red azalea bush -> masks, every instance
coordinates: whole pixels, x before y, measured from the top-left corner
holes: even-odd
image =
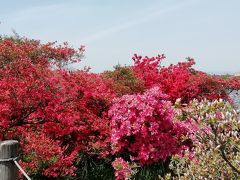
[[[188,57],[187,62],[180,62],[175,65],[171,65],[167,67],[161,66],[161,63],[165,57],[164,55],[159,55],[155,57],[144,57],[134,54],[133,58],[134,62],[132,69],[136,76],[140,79],[145,83],[145,88],[149,89],[150,88],[156,86],[160,87],[161,90],[168,95],[170,100],[174,103],[176,99],[181,98],[182,102],[186,103],[190,101],[195,98],[198,99],[202,99],[206,98],[211,100],[219,98],[229,100],[227,92],[236,89],[240,89],[240,83],[239,79],[235,78],[231,78],[225,79],[218,76],[214,76],[206,74],[206,73],[194,70],[192,66],[195,64],[194,60]]]
[[[75,51],[65,50],[64,53],[62,48],[50,46],[45,54],[45,45],[41,45],[35,46],[35,41],[22,40],[16,43],[9,40],[5,40],[0,43],[0,57],[6,61],[1,61],[2,65],[0,69],[0,116],[1,120],[0,124],[1,140],[10,139],[19,139],[23,153],[27,160],[22,164],[33,173],[38,173],[56,177],[59,176],[74,175],[74,169],[73,164],[79,153],[85,152],[92,153],[97,151],[101,157],[109,154],[110,146],[109,125],[110,121],[106,114],[111,99],[115,97],[114,93],[111,89],[111,85],[99,75],[90,73],[86,71],[79,71],[72,73],[63,69],[53,70],[50,65],[60,62],[71,62],[71,58],[76,57],[81,57],[81,54],[70,54]],[[49,141],[49,148],[39,148],[40,145],[45,146],[44,140]],[[46,163],[42,163],[36,162],[37,159]],[[52,154],[51,149],[57,148]],[[32,54],[36,53],[33,60]],[[49,160],[54,158],[54,162]],[[34,138],[36,137],[45,137],[43,138]],[[57,59],[59,57],[64,59]],[[39,165],[44,164],[44,166]]]
[[[109,120],[106,114],[108,107],[108,102],[111,96],[109,95],[107,99],[103,97],[108,93],[107,86],[100,87],[101,80],[99,82],[94,74],[95,79],[93,79],[90,87],[86,84],[82,84],[79,82],[83,82],[80,75],[76,78],[67,72],[62,71],[56,72],[46,74],[50,77],[43,76],[43,74],[39,75],[42,79],[40,81],[30,77],[28,73],[26,76],[20,74],[22,79],[9,77],[5,77],[1,79],[1,91],[6,91],[2,93],[1,102],[1,107],[2,105],[1,114],[2,121],[1,124],[1,131],[4,136],[3,139],[16,138],[24,141],[24,137],[28,134],[22,132],[32,131],[30,129],[36,129],[35,134],[42,133],[47,137],[56,142],[61,149],[59,156],[64,153],[67,156],[85,151],[92,152],[96,150],[100,151],[103,155],[109,154],[107,148],[111,148],[107,142],[109,138]],[[31,142],[33,146],[41,144],[41,138],[38,143]],[[85,72],[84,77],[85,78],[93,77]],[[28,148],[26,144],[22,143],[22,149]],[[46,148],[44,153],[48,153],[51,148]],[[36,154],[38,148],[34,148],[30,150],[34,150]],[[29,167],[35,161],[29,161]],[[93,80],[97,83],[93,86]],[[57,161],[62,161],[58,157]],[[27,69],[30,73],[34,72]],[[64,164],[58,164],[62,166]]]
[[[84,50],[84,46],[82,46],[77,50],[74,49],[69,47],[67,43],[66,44],[65,42],[63,46],[60,45],[56,46],[54,42],[52,43],[41,44],[40,41],[35,40],[31,40],[24,38],[2,38],[0,44],[0,68],[2,68],[9,64],[10,64],[14,62],[20,63],[22,59],[27,59],[33,64],[37,64],[47,68],[47,66],[48,68],[50,63],[54,64],[60,67],[69,63],[78,62],[82,58]]]
[[[20,142],[21,147],[23,147],[22,152],[23,156],[20,162],[23,168],[27,170],[31,175],[35,174],[39,174],[41,171],[45,176],[58,177],[62,177],[70,175],[74,175],[76,168],[74,165],[74,161],[77,156],[76,151],[69,154],[65,154],[65,149],[61,147],[61,141],[57,141],[52,139],[42,132],[38,130],[34,132],[30,129],[27,133],[25,128],[22,134],[22,139]]]

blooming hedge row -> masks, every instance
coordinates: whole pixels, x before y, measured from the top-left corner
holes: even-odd
[[[86,167],[98,163],[97,169],[108,169],[110,174],[109,178],[113,178],[114,168],[116,179],[140,178],[142,169],[163,164],[164,173],[152,175],[152,178],[167,175],[188,177],[186,171],[181,168],[177,174],[172,168],[175,157],[187,158],[188,168],[191,168],[193,173],[199,174],[194,167],[196,158],[202,168],[205,167],[200,157],[199,147],[203,147],[203,140],[199,141],[198,136],[211,139],[219,133],[224,136],[224,128],[233,128],[239,134],[239,122],[235,118],[234,124],[227,124],[221,125],[221,129],[208,129],[219,125],[219,121],[231,116],[222,107],[216,107],[215,114],[207,114],[208,109],[212,110],[210,102],[216,99],[222,98],[224,102],[218,102],[224,104],[229,100],[228,92],[235,89],[240,89],[240,80],[236,77],[223,78],[219,76],[213,76],[193,69],[194,60],[189,57],[188,61],[165,67],[160,65],[165,55],[150,58],[133,55],[134,65],[124,67],[116,66],[114,71],[108,71],[98,74],[92,73],[87,69],[72,71],[68,71],[64,66],[70,63],[79,62],[83,56],[84,50],[83,46],[76,50],[70,47],[65,42],[63,46],[58,46],[53,43],[42,44],[38,41],[21,38],[6,38],[0,37],[0,140],[13,139],[19,140],[21,147],[21,164],[30,175],[35,178],[58,178],[73,179],[78,176],[89,178]],[[232,145],[238,141],[234,137],[229,146],[224,142],[213,142],[215,147],[219,143],[221,152],[234,148],[234,153],[239,153],[239,146]],[[235,175],[237,171],[236,162],[230,165],[229,171],[222,175],[228,177]],[[220,155],[228,166],[228,157],[220,153]],[[203,128],[208,132],[206,136],[200,133]],[[206,144],[205,148],[212,149],[212,145]],[[97,174],[98,179],[104,179],[102,175]],[[223,141],[223,137],[219,138]]]

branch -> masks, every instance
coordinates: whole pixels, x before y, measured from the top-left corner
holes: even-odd
[[[224,151],[225,147],[221,141],[220,139],[220,149],[219,147],[220,151],[220,154],[223,159],[238,175],[240,175],[240,171],[228,160]],[[215,145],[219,144],[217,142],[218,138],[217,133],[218,126],[215,128],[212,127],[214,133],[215,139],[214,138]]]
[[[221,146],[220,148],[221,156],[230,167],[239,175],[240,175],[240,171],[228,160],[224,151],[224,146]]]

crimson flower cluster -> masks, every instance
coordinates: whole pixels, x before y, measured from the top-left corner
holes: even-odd
[[[219,98],[229,100],[228,96],[227,91],[235,89],[239,89],[240,85],[239,78],[231,78],[225,79],[219,76],[209,75],[203,72],[194,70],[193,66],[195,63],[194,59],[188,57],[186,62],[180,62],[174,65],[172,64],[166,67],[161,65],[161,63],[165,57],[164,55],[159,55],[155,57],[144,57],[134,54],[133,58],[134,62],[132,69],[136,76],[145,83],[145,88],[148,89],[156,86],[160,88],[163,92],[169,96],[169,100],[171,100],[173,104],[179,97],[183,103],[187,103],[195,98],[200,100],[206,98],[212,100]]]
[[[55,47],[50,43],[44,45],[36,41],[31,41],[23,39],[15,41],[7,39],[0,42],[0,140],[13,139],[18,139],[20,143],[23,156],[21,162],[30,175],[33,174],[55,177],[66,176],[74,176],[76,161],[79,154],[85,152],[89,153],[98,151],[99,156],[104,156],[110,153],[109,119],[107,116],[107,112],[110,101],[114,97],[114,93],[111,89],[111,84],[104,80],[100,75],[91,73],[85,70],[74,72],[68,72],[59,65],[72,62],[76,57],[81,57],[81,53],[64,45]],[[51,65],[57,65],[54,69]]]

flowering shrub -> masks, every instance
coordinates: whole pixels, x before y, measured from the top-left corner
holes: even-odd
[[[73,164],[74,160],[77,156],[75,151],[70,154],[66,155],[63,148],[62,149],[60,141],[55,141],[47,137],[45,133],[41,133],[37,134],[33,132],[23,132],[21,138],[23,138],[23,141],[20,141],[22,147],[23,147],[22,151],[23,155],[22,160],[20,160],[21,165],[29,171],[27,172],[33,175],[43,171],[43,175],[54,177],[64,177],[68,175],[75,176],[74,172],[76,169]]]
[[[228,96],[227,91],[240,88],[240,80],[236,78],[225,79],[218,76],[212,76],[205,73],[194,70],[192,66],[195,64],[194,60],[188,57],[187,62],[180,62],[175,65],[171,65],[167,67],[161,66],[161,62],[164,60],[165,56],[163,55],[159,55],[156,57],[146,57],[138,56],[136,53],[133,57],[134,62],[133,71],[137,77],[145,83],[145,87],[148,89],[152,87],[157,86],[166,94],[168,95],[170,100],[174,103],[179,97],[184,104],[190,101],[195,98],[200,100],[206,98],[211,100],[221,98],[228,100]]]
[[[185,159],[178,157],[174,157],[170,166],[181,179],[237,179],[240,175],[240,151],[239,147],[240,141],[239,135],[240,125],[238,114],[232,107],[230,104],[221,100],[208,101],[206,100],[200,101],[192,100],[189,105],[183,108],[179,112],[179,118],[182,119],[183,118],[182,114],[185,114],[185,116],[194,118],[198,122],[200,129],[195,132],[197,137],[194,142],[194,160]]]
[[[134,173],[133,169],[132,171],[133,166],[130,166],[128,162],[125,161],[121,158],[116,158],[112,163],[112,165],[115,170],[115,174],[116,180],[126,180],[131,178],[131,177]]]
[[[29,169],[29,173],[40,174],[55,177],[61,176],[74,175],[74,164],[77,159],[78,154],[86,151],[92,153],[97,151],[100,156],[106,156],[110,152],[109,120],[106,113],[111,99],[115,96],[110,84],[99,75],[90,73],[86,71],[79,71],[71,73],[63,69],[52,69],[51,65],[53,61],[61,61],[60,57],[65,61],[71,61],[70,57],[75,56],[71,51],[67,51],[63,58],[63,48],[48,47],[48,53],[45,53],[45,46],[40,44],[36,45],[36,42],[22,40],[16,43],[9,40],[0,41],[0,57],[6,61],[1,61],[0,76],[0,135],[1,140],[10,139],[18,139],[25,157],[32,157],[30,158],[23,158],[22,162],[27,169]],[[42,52],[32,57],[36,50]],[[46,148],[38,148],[41,144]],[[41,141],[46,139],[46,143]],[[48,146],[45,146],[47,141]]]
[[[83,55],[84,50],[84,46],[81,46],[78,50],[68,47],[68,45],[66,42],[62,47],[61,45],[57,46],[53,43],[41,44],[40,41],[35,40],[31,40],[24,38],[20,38],[16,37],[18,38],[8,38],[0,39],[0,68],[3,68],[13,63],[19,65],[19,60],[24,61],[22,60],[27,59],[33,64],[38,64],[42,66],[47,67],[51,64],[58,65],[56,66],[61,67],[64,65],[75,62],[79,62]]]
[[[117,96],[121,96],[127,94],[134,94],[145,91],[144,90],[144,85],[143,81],[142,81],[135,76],[133,71],[132,71],[131,67],[121,67],[120,65],[116,65],[114,71],[106,71],[103,73],[102,74],[103,77],[108,79],[112,81],[114,91],[116,92]]]
[[[126,95],[120,98],[115,99],[114,103],[109,112],[112,119],[111,124],[111,141],[114,154],[122,155],[125,153],[129,153],[131,160],[138,162],[142,165],[157,162],[160,160],[165,160],[172,155],[179,153],[183,150],[188,148],[182,139],[183,137],[188,135],[188,129],[183,122],[173,122],[174,113],[170,102],[166,100],[167,96],[161,92],[159,88],[152,88],[143,94],[131,95]]]

